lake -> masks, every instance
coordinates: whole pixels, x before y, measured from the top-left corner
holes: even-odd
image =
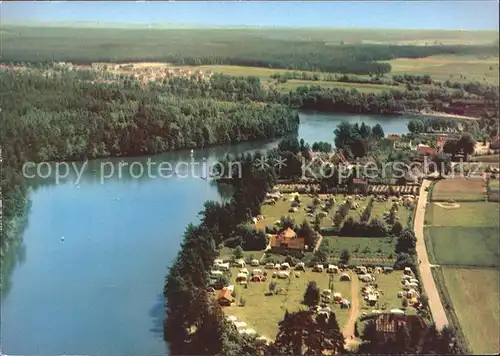
[[[197,222],[197,215],[206,200],[219,200],[223,194],[208,180],[200,179],[206,175],[206,169],[200,164],[190,167],[178,163],[191,161],[190,151],[178,151],[150,157],[98,160],[69,167],[68,176],[56,183],[55,175],[30,180],[32,187],[30,197],[32,204],[22,242],[11,250],[10,267],[3,276],[1,337],[3,353],[21,355],[44,355],[51,356],[65,354],[112,355],[157,355],[166,353],[162,332],[163,306],[162,288],[168,267],[178,251],[184,229],[189,222]],[[363,121],[371,126],[379,121],[386,133],[405,133],[408,118],[358,115],[333,115],[307,112],[301,114],[299,136],[307,142],[322,141],[333,141],[333,130],[342,120]],[[227,153],[236,154],[256,150],[265,150],[277,145],[278,140],[270,140],[194,151],[193,159],[210,166]],[[176,176],[162,178],[154,167],[147,175],[148,159],[150,166],[168,165],[179,168]],[[129,165],[120,172],[117,167],[120,162]],[[39,172],[44,176],[50,172],[45,168]],[[102,175],[100,167],[108,169]]]

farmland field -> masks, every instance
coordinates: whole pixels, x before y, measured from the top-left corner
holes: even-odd
[[[494,190],[499,190],[500,188],[500,181],[497,177],[497,179],[490,179],[489,182],[489,189]]]
[[[408,74],[417,75],[428,74],[434,79],[445,81],[446,80],[462,82],[475,81],[498,85],[499,83],[499,58],[480,58],[469,56],[434,56],[430,57],[416,59],[400,58],[389,61],[392,67],[391,74],[397,75]]]
[[[471,179],[455,178],[453,179],[446,179],[438,181],[435,185],[432,192],[432,201],[444,201],[453,200],[458,202],[463,201],[485,201],[485,182],[481,179]]]
[[[484,227],[498,226],[499,220],[499,204],[495,203],[459,203],[459,208],[453,209],[449,209],[438,206],[437,203],[428,204],[426,211],[426,225],[433,226],[439,226]]]
[[[491,178],[488,182],[488,200],[492,202],[496,202],[500,201],[500,179],[496,177],[496,179]]]
[[[499,306],[500,294],[499,290],[500,286],[499,271],[496,269],[473,269],[451,268],[444,267],[442,270],[447,291],[462,331],[466,338],[472,352],[476,354],[497,354],[500,350],[499,330],[500,326],[500,310]]]
[[[300,278],[295,278],[292,273],[291,278],[286,280],[274,279],[269,279],[265,282],[249,282],[246,289],[242,286],[238,284],[235,285],[236,301],[233,306],[222,308],[227,315],[232,315],[237,316],[238,320],[246,322],[249,328],[253,328],[261,335],[270,339],[274,339],[276,335],[278,324],[283,318],[286,310],[292,311],[296,311],[300,309],[307,309],[307,307],[301,303],[306,288],[309,281],[316,281],[321,290],[328,289],[330,273],[301,272]],[[340,282],[338,275],[334,275],[334,292],[339,292],[347,299],[351,300],[351,281]],[[349,309],[341,309],[338,304],[330,304],[336,315],[337,320],[341,329],[343,328],[348,318]],[[276,291],[282,288],[287,289],[287,295],[277,295],[265,296],[268,291],[268,287],[271,280],[277,283]],[[241,307],[237,305],[241,296],[245,301],[245,306]],[[232,269],[233,281],[239,269]],[[252,271],[251,266],[247,270]]]
[[[447,265],[482,266],[500,266],[499,230],[499,203],[460,203],[458,208],[450,209],[441,207],[436,203],[429,203],[426,210],[426,242],[431,261],[438,264]]]
[[[498,226],[486,227],[474,227],[452,226],[450,227],[433,227],[427,228],[426,234],[429,257],[432,263],[443,265],[484,266],[500,266],[500,255],[499,238],[500,230]]]

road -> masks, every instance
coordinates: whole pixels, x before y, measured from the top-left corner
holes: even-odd
[[[419,267],[422,283],[429,300],[429,307],[434,321],[438,330],[440,330],[445,326],[449,324],[433,277],[431,271],[432,265],[429,260],[425,244],[424,233],[425,209],[426,209],[428,193],[426,189],[432,183],[428,180],[424,180],[421,187],[414,223],[414,228],[417,240],[416,245],[416,250],[419,262],[420,260]]]
[[[342,331],[345,338],[345,346],[347,350],[352,346],[358,344],[358,340],[354,334],[355,326],[358,316],[360,309],[359,292],[359,283],[357,275],[353,273],[351,284],[351,305],[349,313],[349,318],[344,327]]]

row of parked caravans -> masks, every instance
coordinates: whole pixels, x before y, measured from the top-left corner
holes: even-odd
[[[418,185],[408,186],[410,185],[400,186],[378,185],[370,185],[368,188],[368,193],[388,193],[392,190],[394,192],[406,194],[418,194],[419,190],[419,186]]]
[[[271,269],[285,271],[292,270],[301,271],[305,271],[306,267],[304,262],[299,262],[292,268],[288,262],[281,263],[275,263],[269,262],[264,265],[264,269]],[[246,268],[246,262],[240,258],[232,263],[226,262],[225,263],[220,259],[216,259],[214,262],[214,270],[228,270],[232,266],[242,268]],[[355,266],[355,272],[359,274],[380,273],[391,273],[394,269],[391,267],[377,267]],[[322,272],[326,270],[327,273],[338,273],[342,271],[339,266],[328,264],[326,268],[324,264],[316,264],[313,268],[313,272]],[[250,261],[250,266],[255,267],[260,267],[260,261],[255,259]]]

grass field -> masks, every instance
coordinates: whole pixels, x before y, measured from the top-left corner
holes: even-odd
[[[393,89],[397,89],[397,87],[389,85],[377,84],[351,83],[338,82],[326,81],[311,81],[305,80],[291,79],[285,83],[278,86],[281,91],[294,91],[298,87],[308,85],[318,85],[325,88],[330,88],[351,89],[355,89],[361,92],[370,93],[379,93]]]
[[[498,226],[500,208],[498,203],[468,203],[459,203],[460,207],[455,209],[449,209],[438,206],[436,203],[428,204],[426,211],[426,225],[435,227],[439,226],[450,227],[448,226],[471,227],[485,227]]]
[[[462,331],[466,338],[470,348],[474,354],[498,354],[500,350],[499,330],[500,326],[500,310],[499,306],[500,294],[500,275],[498,269],[472,269],[450,268],[442,268],[446,287],[448,294]]]
[[[457,340],[463,347],[476,354],[491,353],[499,353],[499,280],[500,252],[499,203],[478,203],[459,203],[459,208],[449,209],[438,206],[436,202],[428,204],[426,211],[426,227],[424,231],[429,257],[432,263],[440,264],[442,268],[434,268],[432,273],[435,279],[450,323],[457,331]],[[491,269],[470,267],[495,267]]]
[[[274,225],[274,221],[278,220],[283,216],[291,216],[294,220],[296,224],[301,224],[305,220],[310,221],[314,218],[307,216],[307,212],[303,209],[309,204],[313,202],[313,198],[307,195],[300,195],[301,205],[297,212],[288,212],[292,203],[288,200],[292,197],[286,194],[284,198],[280,199],[273,205],[263,205],[261,211],[265,219],[260,221],[256,224],[256,228],[264,229],[266,225],[270,227]],[[345,199],[343,195],[335,195],[336,203],[327,216],[322,219],[321,227],[332,227],[332,218],[333,218],[336,210],[342,201]],[[385,202],[375,202],[372,210],[371,217],[382,217],[384,212],[389,210],[393,203],[389,201]],[[365,200],[354,200],[361,206],[356,210],[350,210],[348,216],[351,216],[355,219],[359,219],[360,214],[364,209],[368,202],[366,198]],[[403,207],[400,207],[397,214],[398,218],[403,224],[406,222],[411,211]],[[317,213],[321,210],[318,206]]]
[[[350,253],[351,259],[358,258],[387,258],[385,259],[395,258],[395,246],[396,240],[390,237],[375,238],[353,237],[324,236],[322,243],[322,247],[328,250],[329,254],[335,257],[339,257],[342,251],[346,248]]]
[[[488,182],[488,200],[492,202],[496,202],[500,201],[500,180],[497,176],[497,178],[490,178]]]
[[[446,179],[438,181],[435,185],[432,192],[432,201],[445,201],[452,200],[457,202],[464,201],[485,201],[485,182],[481,179],[472,179],[454,178],[452,179]]]
[[[441,207],[435,203],[429,203],[426,212],[426,232],[425,236],[431,262],[443,265],[486,266],[500,266],[499,227],[499,203],[460,203],[458,208],[450,209]]]
[[[431,57],[415,59],[400,58],[389,61],[392,67],[391,74],[396,75],[409,74],[418,75],[429,74],[433,79],[446,81],[447,80],[461,82],[478,81],[482,83],[499,84],[499,58],[475,58],[471,56],[433,56]]]
[[[493,266],[500,266],[500,255],[499,238],[500,230],[498,226],[486,227],[474,227],[452,226],[450,227],[432,227],[426,228],[427,244],[429,257],[432,263],[443,265],[482,266],[492,267]]]
[[[477,156],[471,158],[472,161],[479,162],[483,162],[488,163],[492,165],[494,165],[498,167],[500,160],[500,155],[496,154],[493,155]]]
[[[490,179],[488,185],[489,183],[489,189],[494,190],[499,190],[500,188],[500,181],[497,177],[497,179]]]
[[[307,271],[301,273],[300,277],[296,278],[291,273],[291,278],[287,280],[269,279],[265,282],[248,282],[248,288],[239,285],[235,285],[236,301],[233,306],[222,308],[227,315],[232,315],[237,316],[238,320],[246,322],[249,328],[253,328],[261,335],[274,340],[277,331],[278,323],[282,320],[286,310],[291,311],[296,311],[300,309],[307,309],[307,307],[301,303],[307,285],[309,281],[316,281],[321,290],[328,289],[330,275],[324,272],[318,273]],[[341,293],[343,297],[351,300],[351,282],[345,281],[340,283],[338,275],[334,275],[334,291]],[[338,304],[331,304],[330,306],[335,312],[340,328],[343,328],[348,318],[349,309],[341,309]],[[275,295],[267,296],[270,281],[275,281],[277,284],[277,290],[284,287],[287,291],[287,295]],[[242,296],[246,303],[244,307],[239,307],[237,303]],[[232,275],[237,276],[238,269],[232,269]]]

